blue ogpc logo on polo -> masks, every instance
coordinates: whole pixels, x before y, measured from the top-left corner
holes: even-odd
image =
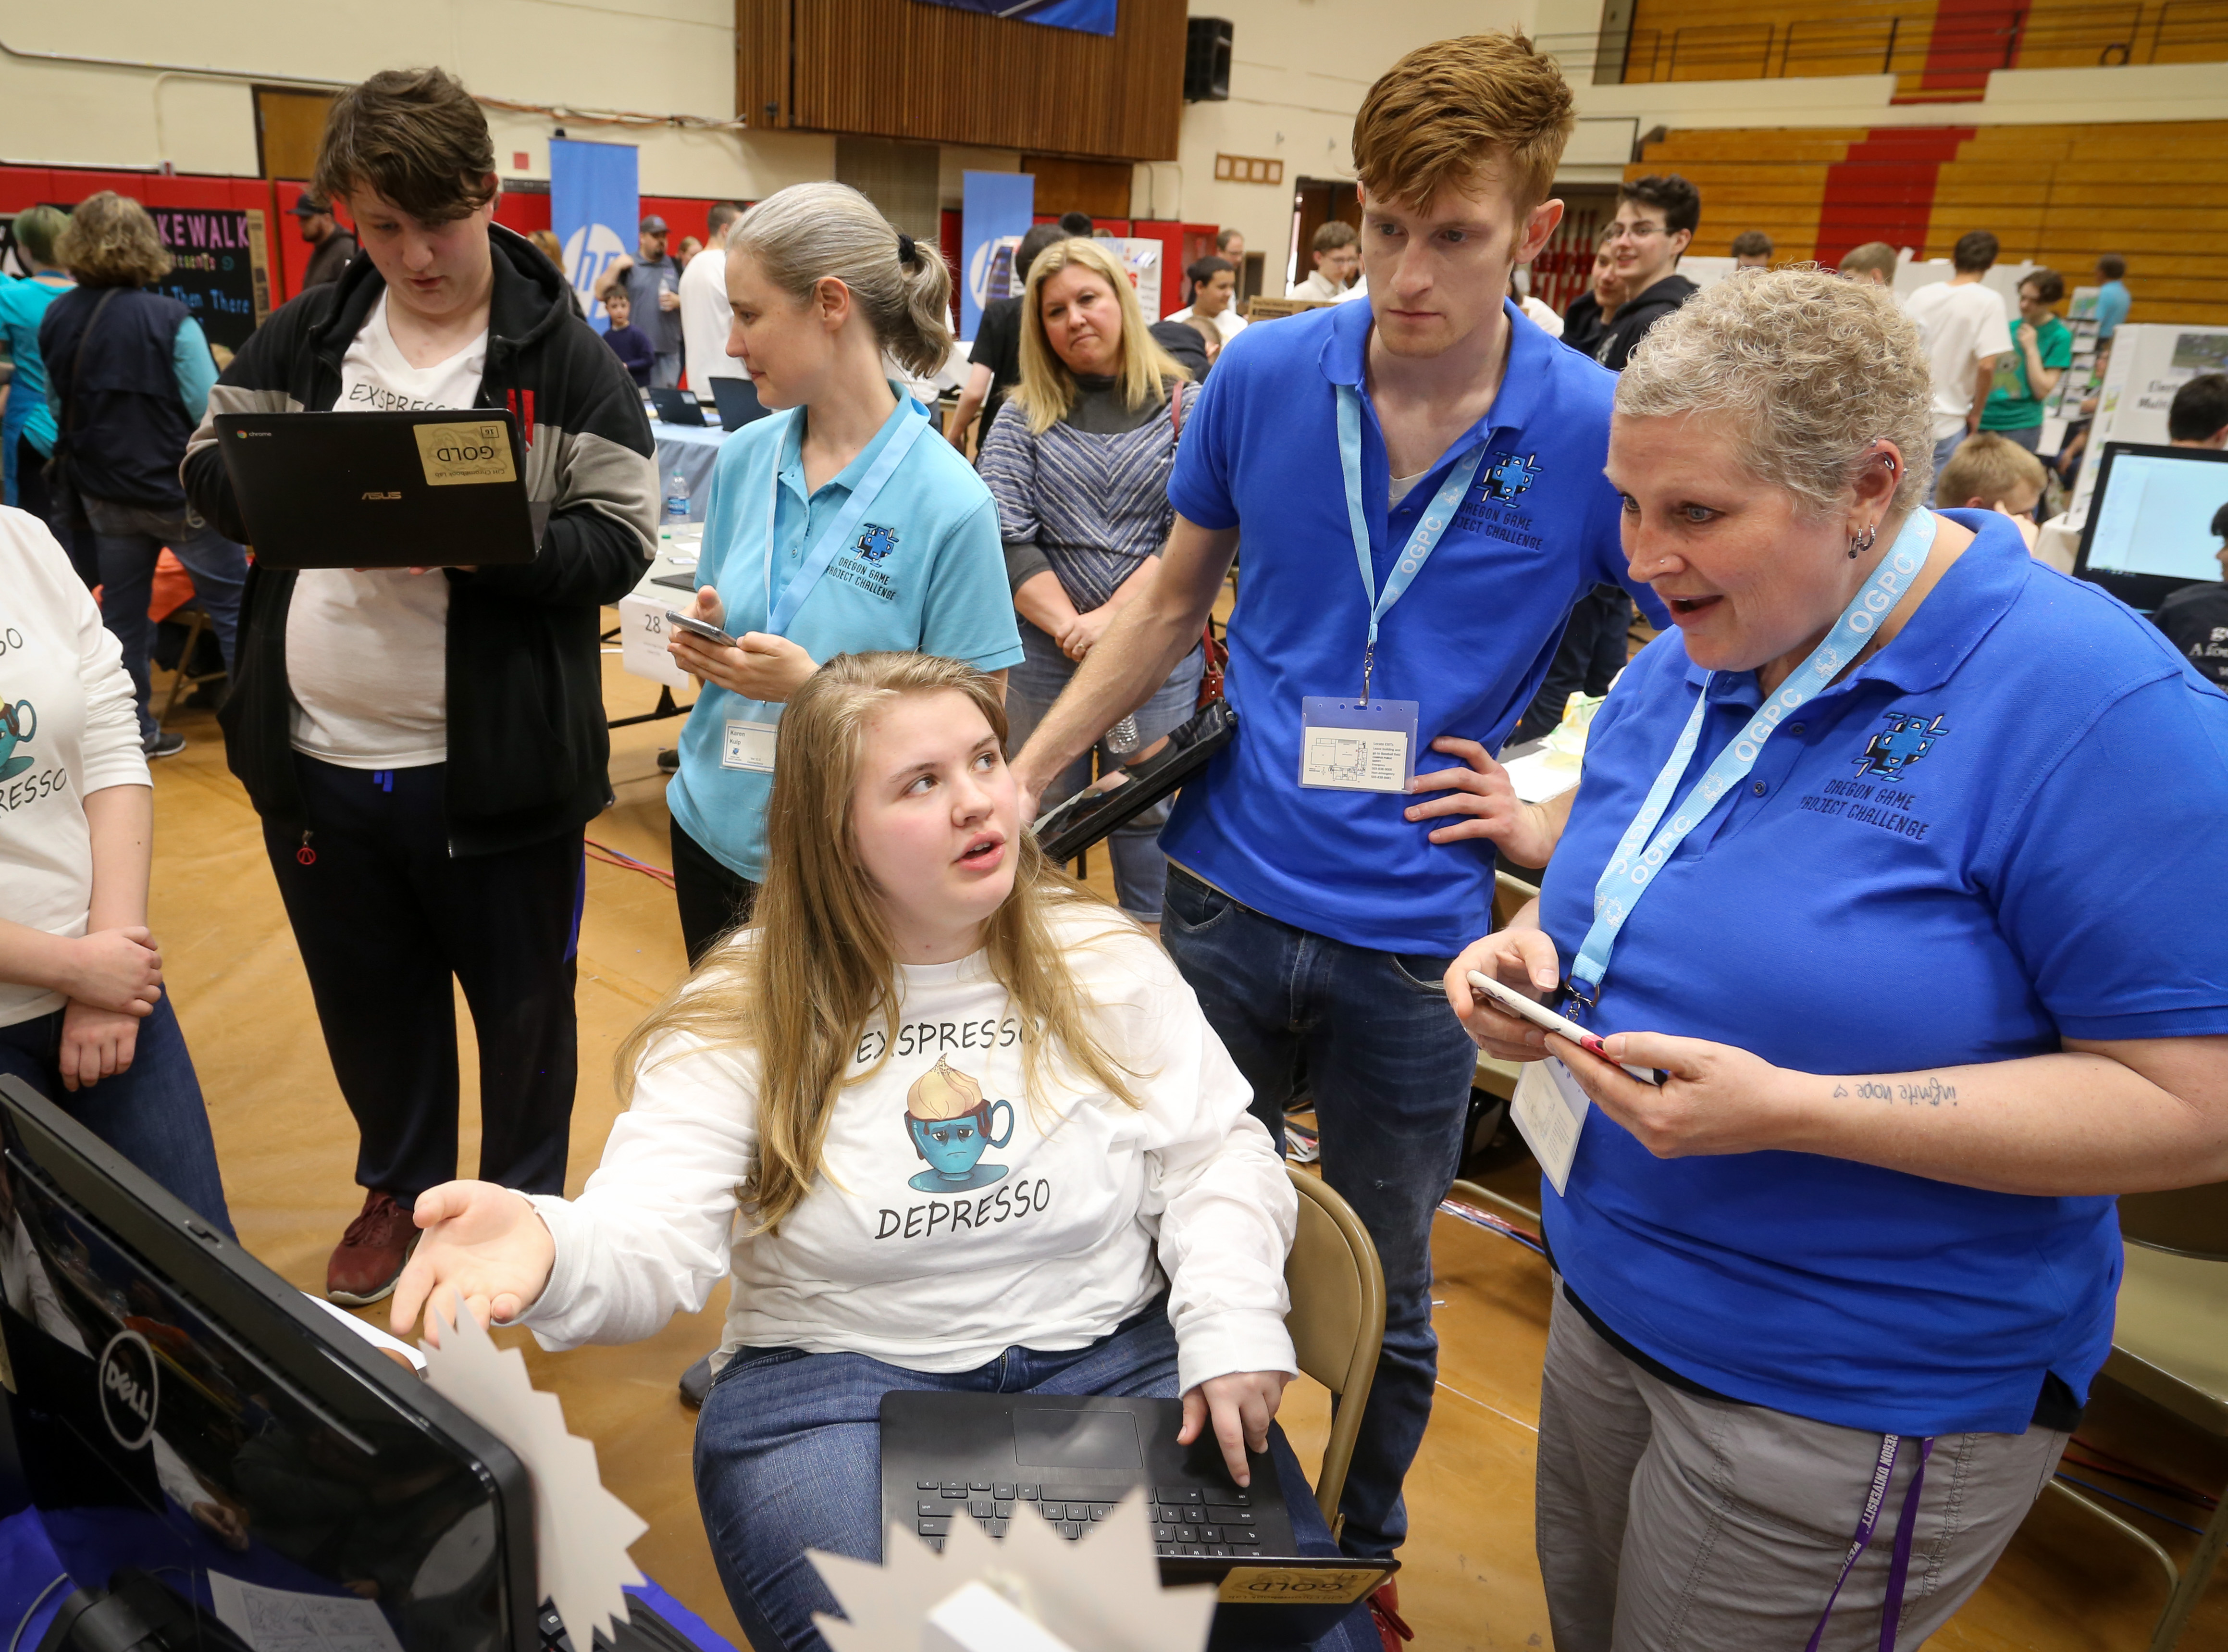
[[[1514,499],[1526,491],[1540,474],[1540,468],[1536,462],[1536,454],[1520,457],[1509,452],[1495,452],[1485,472],[1485,494],[1488,498],[1504,501]]]
[[[869,522],[854,543],[853,549],[868,563],[878,564],[890,555],[898,547],[900,536],[895,528]]]
[[[1883,718],[1889,727],[1871,735],[1863,753],[1855,760],[1858,777],[1876,776],[1892,779],[1901,778],[1905,771],[1927,755],[1939,740],[1950,732],[1941,726],[1946,714],[1934,714],[1930,720],[1924,713],[1889,712]]]

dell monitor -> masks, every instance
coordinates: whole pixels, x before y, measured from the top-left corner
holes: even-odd
[[[531,1486],[523,1464],[503,1444],[392,1358],[353,1333],[15,1077],[0,1077],[0,1382],[7,1388],[0,1453],[0,1514],[33,1506],[74,1589],[45,1638],[48,1652],[99,1646],[217,1652],[541,1652]]]
[[[2221,542],[2211,528],[2228,499],[2228,451],[2113,442],[2107,443],[2075,564],[2075,574],[2103,588],[2139,611],[2148,612],[2184,586],[2222,579]]]

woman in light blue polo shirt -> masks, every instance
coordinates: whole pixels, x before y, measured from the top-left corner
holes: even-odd
[[[1518,1111],[1579,1127],[1564,1151],[1539,1127],[1546,1234],[1560,1277],[1543,1379],[1537,1538],[1558,1647],[1850,1648],[1919,1644],[1978,1586],[2051,1475],[2110,1344],[2121,1254],[2112,1195],[2228,1178],[2228,881],[2216,873],[2220,820],[2228,816],[2228,701],[2116,601],[2031,560],[2017,524],[1999,515],[1929,512],[1928,371],[1914,329],[1883,291],[1794,268],[1712,288],[1652,330],[1620,380],[1606,471],[1623,497],[1626,554],[1676,622],[1630,666],[1598,714],[1540,900],[1450,970],[1448,996],[1484,1048],[1527,1062]],[[1608,1059],[1481,1005],[1468,971],[1483,970],[1578,1020]]]
[[[677,631],[671,651],[704,685],[679,740],[680,768],[668,789],[677,902],[691,963],[749,914],[764,868],[766,812],[781,707],[819,664],[841,653],[900,650],[952,657],[1001,675],[1022,658],[993,499],[968,463],[930,431],[925,413],[887,377],[886,358],[924,375],[941,368],[950,350],[950,273],[938,249],[900,234],[856,189],[826,182],[793,186],[760,202],[729,233],[725,281],[735,318],[728,351],[745,364],[762,404],[782,411],[746,426],[723,445],[710,484],[695,615],[737,639],[732,648]]]

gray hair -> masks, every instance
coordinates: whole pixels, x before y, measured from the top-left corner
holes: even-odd
[[[900,234],[861,192],[840,182],[816,182],[790,186],[769,196],[745,213],[727,240],[729,253],[744,252],[757,259],[770,280],[800,304],[809,302],[816,282],[831,277],[842,282],[868,319],[881,348],[900,365],[926,377],[941,369],[953,343],[948,315],[953,281],[941,253],[932,242],[914,241],[911,263],[901,262]]]
[[[1816,515],[1843,507],[1881,439],[1894,442],[1903,458],[1891,514],[1905,515],[1924,503],[1932,483],[1931,379],[1917,328],[1885,288],[1847,280],[1813,263],[1721,282],[1697,295],[1646,333],[1618,380],[1616,412],[1631,419],[1700,414],[1725,419],[1742,463],[1757,477],[1789,492]]]

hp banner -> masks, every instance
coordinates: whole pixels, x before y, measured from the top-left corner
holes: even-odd
[[[600,332],[608,329],[608,316],[592,296],[596,284],[619,258],[634,254],[639,237],[638,150],[633,146],[554,139],[550,143],[552,227],[564,253],[562,268],[579,297],[590,323]]]
[[[1034,179],[1031,174],[970,171],[964,173],[960,336],[970,341],[976,338],[984,305],[1021,291],[1012,274],[1014,252],[1032,224]]]

